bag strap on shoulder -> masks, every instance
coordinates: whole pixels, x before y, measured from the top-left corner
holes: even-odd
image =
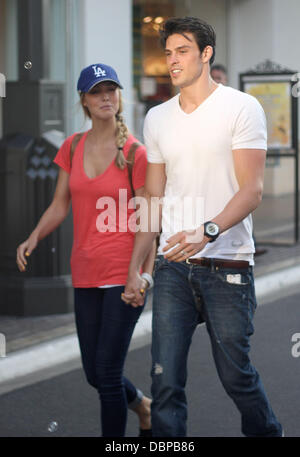
[[[127,158],[127,164],[129,180],[132,193],[133,196],[135,196],[135,193],[132,181],[133,165],[134,167],[135,158],[135,154],[137,149],[142,145],[138,144],[140,143],[134,142],[130,147]]]
[[[70,149],[70,165],[72,168],[72,162],[75,150],[78,144],[84,133],[79,133],[75,135],[72,141]]]

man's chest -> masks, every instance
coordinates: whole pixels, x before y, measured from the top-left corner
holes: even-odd
[[[195,119],[184,119],[172,124],[171,119],[164,122],[161,126],[158,138],[158,146],[163,157],[167,165],[177,164],[182,163],[183,167],[186,161],[197,163],[200,161],[215,160],[226,160],[226,156],[231,153],[232,135],[230,123],[222,119],[221,115],[207,117],[203,116]]]

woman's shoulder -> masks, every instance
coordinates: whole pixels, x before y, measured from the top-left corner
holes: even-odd
[[[64,139],[62,143],[61,148],[65,148],[71,145],[72,141],[74,140],[75,136],[79,134],[79,132],[76,132],[68,136]]]
[[[79,139],[89,131],[85,131],[83,132],[75,132],[66,138],[66,142],[72,143],[71,142],[76,139],[74,138]]]
[[[60,149],[62,153],[69,153],[72,145],[74,143],[75,148],[81,138],[86,132],[75,132],[67,137],[66,137],[61,146]]]
[[[140,155],[140,154],[142,155],[146,153],[146,149],[144,144],[139,141],[133,134],[129,134],[129,135],[126,142],[124,146],[124,152],[127,155],[130,149],[133,144],[137,144],[138,146],[136,150],[136,154]]]

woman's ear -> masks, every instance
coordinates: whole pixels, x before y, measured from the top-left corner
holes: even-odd
[[[84,92],[81,96],[81,102],[83,107],[87,107],[86,103],[85,102],[85,96]]]

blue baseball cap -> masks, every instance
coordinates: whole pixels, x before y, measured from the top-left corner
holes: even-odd
[[[114,82],[116,84],[122,89],[123,89],[122,85],[121,85],[116,72],[113,68],[109,66],[104,64],[99,63],[97,64],[93,64],[83,69],[80,74],[77,85],[77,90],[81,93],[86,93],[90,91],[94,86],[101,82],[108,81]]]

